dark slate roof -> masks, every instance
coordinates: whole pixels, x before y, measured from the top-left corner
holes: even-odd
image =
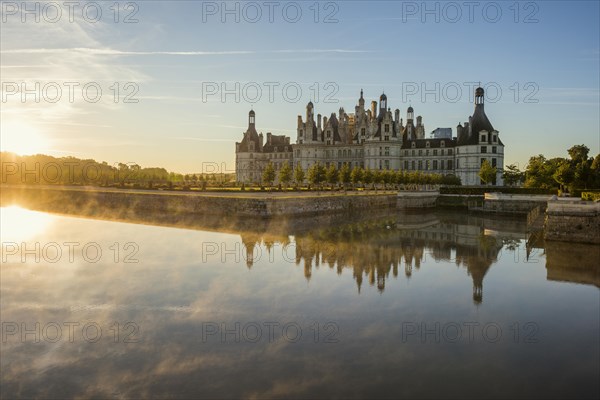
[[[333,135],[332,139],[333,137],[334,142],[341,142],[341,138],[339,134],[339,121],[335,113],[331,113],[330,117],[327,121],[327,125],[331,127]],[[324,142],[327,128],[325,126],[322,132],[322,142],[323,140]]]
[[[378,128],[374,136],[375,137],[381,137],[382,131],[383,120],[384,116],[384,112],[380,112],[380,114],[378,117]],[[397,136],[396,125],[392,117],[391,119],[391,128],[390,133],[392,134],[391,136],[395,137]],[[385,111],[386,114],[389,111]]]
[[[448,139],[438,138],[436,139],[423,139],[407,140],[403,142],[401,149],[412,149],[412,142],[416,143],[414,148],[421,149],[430,148],[434,149],[438,148],[454,148],[457,144],[455,139]],[[443,147],[441,145],[442,140],[445,142],[445,146]],[[429,141],[429,147],[425,144]]]
[[[248,143],[251,141],[255,143],[254,147],[255,151],[262,151],[260,150],[259,139],[258,134],[256,130],[253,126],[250,126],[247,131],[244,135],[244,137],[239,147],[239,152],[248,152],[249,148]]]
[[[271,139],[270,143],[266,143],[263,147],[263,152],[267,153],[278,152],[284,152],[285,146],[288,146],[287,152],[292,152],[292,148],[290,144],[286,143],[286,135],[271,135]],[[278,149],[275,151],[275,147]]]
[[[476,145],[480,143],[479,138],[479,132],[484,130],[490,133],[495,130],[485,113],[483,104],[477,104],[470,122],[471,135],[469,137],[468,131],[461,135],[459,139],[458,145]],[[488,135],[488,143],[493,144],[491,135]],[[498,137],[498,145],[504,145],[499,138]]]

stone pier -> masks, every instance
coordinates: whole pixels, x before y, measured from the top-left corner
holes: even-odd
[[[429,208],[436,207],[438,197],[440,196],[439,191],[424,191],[408,192],[400,191],[397,196],[397,209],[401,210],[406,209],[410,209]]]
[[[571,201],[557,200],[548,201],[544,230],[544,238],[548,240],[600,244],[600,202],[594,202],[575,200]]]

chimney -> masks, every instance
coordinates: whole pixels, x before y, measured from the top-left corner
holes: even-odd
[[[263,135],[261,132],[259,135],[259,147],[260,147],[259,151],[262,151],[263,145]]]
[[[372,101],[371,104],[371,114],[374,119],[377,115],[377,103],[376,101]]]
[[[395,111],[395,120],[397,123],[400,119],[400,111],[401,110],[397,109]]]
[[[317,116],[317,127],[318,129],[322,129],[321,120],[322,122],[322,116],[323,115],[319,114]]]

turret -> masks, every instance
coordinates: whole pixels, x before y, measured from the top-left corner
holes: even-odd
[[[252,109],[249,113],[249,120],[248,118],[249,125],[249,129],[251,128],[255,128],[255,113]]]
[[[314,106],[311,100],[307,105],[306,110],[306,119],[307,123],[314,120]]]
[[[358,104],[361,109],[364,109],[365,101],[363,95],[363,91],[361,88],[360,95],[360,96]]]
[[[383,92],[382,95],[380,97],[380,105],[379,114],[382,118],[385,114],[387,109],[387,97]]]
[[[414,118],[414,109],[411,107],[413,106],[409,106],[407,110],[407,124],[409,124],[413,122]]]

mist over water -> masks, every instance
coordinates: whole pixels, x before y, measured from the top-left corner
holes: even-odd
[[[406,398],[445,397],[479,398],[484,391],[498,397],[599,397],[600,271],[597,265],[599,246],[529,241],[521,220],[442,212],[411,214],[376,212],[362,215],[262,220],[114,212],[95,213],[93,206],[65,209],[66,205],[47,204],[41,212],[2,202],[1,314],[2,318],[1,397],[183,398],[282,397]]]

